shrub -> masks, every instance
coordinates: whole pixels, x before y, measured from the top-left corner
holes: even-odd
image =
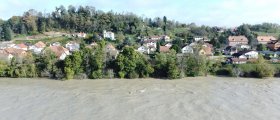
[[[257,65],[256,69],[257,77],[262,78],[269,77],[273,77],[275,73],[275,70],[274,69],[271,65],[264,63]]]

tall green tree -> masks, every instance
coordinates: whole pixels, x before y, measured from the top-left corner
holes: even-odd
[[[3,26],[3,30],[4,40],[8,41],[12,40],[13,36],[13,33],[9,25],[8,26],[7,24]]]
[[[122,78],[133,78],[144,77],[148,77],[153,71],[153,69],[145,57],[140,53],[135,51],[134,48],[130,47],[125,47],[115,61],[116,65],[115,71],[117,72],[119,77]]]

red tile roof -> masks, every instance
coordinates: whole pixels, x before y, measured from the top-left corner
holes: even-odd
[[[38,42],[34,45],[38,48],[42,48],[46,47],[46,44],[41,41]]]
[[[164,46],[160,46],[160,52],[169,52],[170,51],[170,47]]]
[[[248,42],[248,39],[244,36],[229,36],[228,38],[229,42]]]

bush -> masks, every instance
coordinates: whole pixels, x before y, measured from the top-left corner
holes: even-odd
[[[262,78],[269,77],[273,77],[275,73],[275,71],[273,67],[271,65],[263,63],[264,64],[261,64],[257,65],[256,69],[257,77]]]
[[[120,78],[124,78],[125,77],[125,73],[123,72],[118,72],[118,74]]]
[[[92,74],[91,78],[96,79],[101,79],[103,74],[101,70],[96,70],[98,71],[93,71]]]
[[[138,72],[137,74],[134,70],[133,72],[132,72],[128,74],[128,78],[131,79],[139,78]]]
[[[110,79],[114,78],[114,74],[115,74],[113,70],[114,69],[108,69],[106,72],[106,76],[105,77]]]

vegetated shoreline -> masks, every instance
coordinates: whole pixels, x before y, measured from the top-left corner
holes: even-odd
[[[109,78],[91,79],[88,78],[84,79],[61,79],[57,78],[57,79],[47,77],[43,77],[27,78],[20,78],[4,77],[0,77],[0,80],[8,80],[6,79],[15,80],[44,80],[61,81],[94,81],[111,80],[117,80],[115,81],[122,80],[128,80],[126,81],[132,80],[130,81],[137,80],[151,80],[168,81],[180,81],[197,80],[202,80],[209,79],[211,80],[217,78],[222,78],[226,80],[247,80],[251,79],[262,80],[272,80],[276,79],[276,80],[280,77],[267,77],[263,78],[253,77],[235,77],[219,75],[208,75],[206,76],[188,77],[178,78],[178,79],[160,78],[151,77],[143,78],[131,78],[133,79],[125,78]]]

